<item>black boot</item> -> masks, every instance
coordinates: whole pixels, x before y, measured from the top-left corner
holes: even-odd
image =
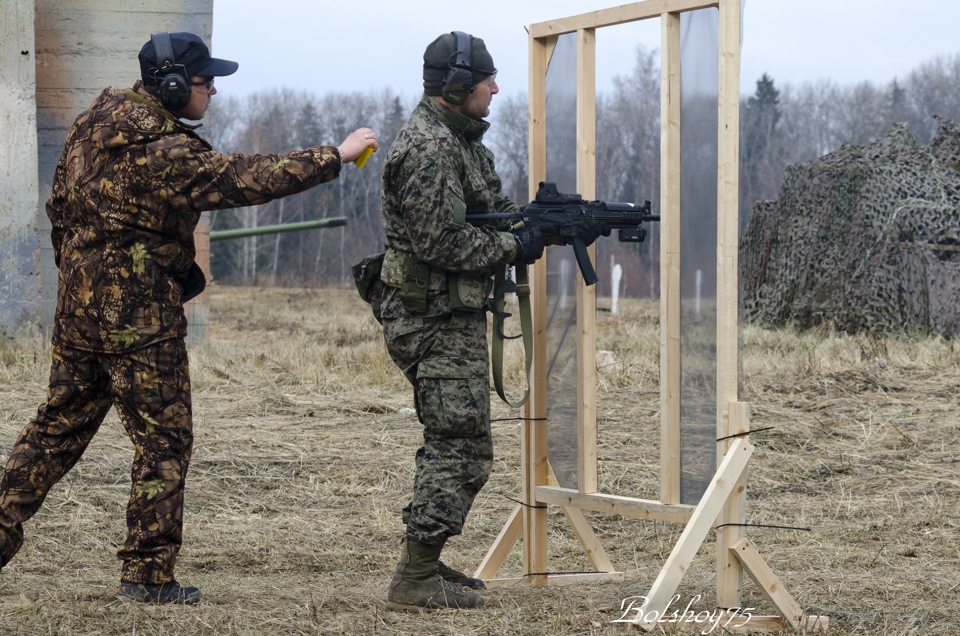
[[[121,580],[119,598],[124,601],[134,601],[148,603],[195,605],[200,602],[200,589],[196,587],[183,587],[176,581],[169,582],[157,585],[139,584]]]
[[[443,545],[427,545],[408,538],[404,542],[402,554],[388,590],[388,606],[394,609],[424,608],[429,609],[470,608],[482,608],[484,603],[482,597],[458,584],[447,581],[438,573],[438,561]]]

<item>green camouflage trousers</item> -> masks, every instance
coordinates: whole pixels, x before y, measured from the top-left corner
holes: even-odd
[[[131,473],[132,485],[127,511],[128,536],[117,552],[123,563],[121,579],[142,584],[158,584],[173,580],[173,570],[181,542],[184,481],[192,450],[191,398],[187,354],[183,339],[173,339],[124,354],[97,354],[54,345],[47,402],[40,406],[36,417],[25,426],[12,449],[0,482],[0,559],[7,564],[23,544],[23,523],[35,514],[51,489],[79,460],[111,407],[115,406],[135,449]]]
[[[423,426],[423,444],[416,453],[413,497],[402,513],[408,536],[419,542],[434,545],[462,532],[465,520],[476,496],[489,477],[493,460],[493,445],[490,422],[490,394],[486,329],[486,314],[482,312],[450,312],[447,297],[429,300],[425,315],[412,315],[403,308],[393,287],[388,289],[381,305],[385,340],[390,355],[413,385],[417,415]]]

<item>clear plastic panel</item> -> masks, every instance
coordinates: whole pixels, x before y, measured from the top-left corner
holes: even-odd
[[[597,52],[598,78],[608,68],[616,69],[613,86],[597,86],[596,197],[608,201],[632,202],[655,201],[659,198],[659,19],[653,19],[602,28],[597,31]],[[547,256],[547,360],[548,458],[561,486],[576,488],[578,475],[576,312],[577,265],[571,247],[550,247]],[[576,34],[561,35],[549,62],[546,84],[546,180],[556,182],[560,192],[579,193],[576,180]],[[617,288],[623,297],[657,299],[659,292],[659,226],[654,223],[647,226],[648,235],[644,243],[620,243],[615,235],[597,242],[594,266],[600,279],[596,286],[598,311],[611,311],[614,265],[623,273]],[[609,54],[617,42],[630,41],[637,47],[633,58]],[[602,421],[597,434],[603,436]],[[640,121],[640,126],[625,123]]]
[[[694,505],[699,500],[716,470],[716,269],[719,11],[712,8],[681,15],[681,362],[681,502]],[[608,99],[598,94],[597,197],[606,199],[638,202],[659,197],[659,173],[655,170],[637,170],[644,160],[659,161],[659,100],[650,104],[641,97],[659,93],[658,76],[642,69],[659,61],[655,45],[647,49],[639,48],[632,75],[627,73]],[[577,488],[577,450],[576,262],[569,247],[551,247],[547,256],[547,368],[548,457],[561,487]],[[576,35],[561,35],[550,60],[546,80],[547,181],[555,181],[562,192],[576,193]],[[659,292],[658,227],[653,225],[646,243],[620,245],[610,240],[597,243],[598,305],[602,310],[610,295],[610,262],[618,262],[631,282],[623,288],[626,296],[657,296]],[[637,115],[651,122],[649,129],[623,129],[618,122],[635,121]]]
[[[577,488],[578,433],[577,428],[576,263],[570,246],[549,247],[545,259],[547,266],[547,423],[548,457],[560,486]],[[549,64],[546,79],[546,180],[555,182],[561,192],[576,193],[576,34],[560,35]]]
[[[694,505],[698,502],[714,474],[716,465],[716,347],[717,195],[719,43],[719,10],[705,9],[681,15],[681,286],[681,402],[680,425],[681,430],[680,473],[681,503]]]

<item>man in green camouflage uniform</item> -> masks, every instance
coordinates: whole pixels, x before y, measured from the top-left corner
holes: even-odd
[[[118,553],[122,563],[120,598],[144,601],[198,603],[199,589],[180,586],[173,573],[181,542],[184,482],[192,450],[191,394],[185,336],[188,331],[182,303],[204,289],[203,273],[196,264],[193,232],[203,211],[259,204],[310,188],[338,177],[342,165],[357,158],[366,147],[377,147],[376,135],[368,128],[353,132],[339,147],[317,146],[281,155],[219,154],[182,119],[201,120],[215,92],[213,77],[235,73],[238,63],[212,58],[205,44],[194,34],[177,33],[154,36],[140,51],[142,78],[126,91],[107,87],[74,123],[57,167],[47,208],[59,278],[48,398],[14,443],[0,483],[0,566],[9,562],[23,544],[23,523],[38,511],[51,487],[77,463],[111,406],[115,406],[135,449],[127,514],[128,536]]]
[[[472,503],[489,476],[493,461],[485,304],[492,287],[492,274],[499,265],[533,263],[543,253],[544,239],[539,227],[503,232],[467,224],[465,214],[516,211],[518,206],[502,195],[493,155],[482,143],[491,97],[498,92],[493,61],[482,40],[456,31],[438,37],[424,51],[424,95],[387,153],[382,179],[382,208],[386,249],[381,276],[385,287],[379,308],[387,350],[413,386],[417,415],[423,426],[423,444],[416,453],[413,498],[402,512],[406,530],[403,552],[387,594],[391,605],[435,608],[483,606],[483,598],[470,588],[483,588],[483,583],[448,567],[438,559],[448,537],[460,534]]]

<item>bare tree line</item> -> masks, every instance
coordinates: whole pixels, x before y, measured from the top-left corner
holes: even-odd
[[[368,124],[379,131],[382,147],[362,170],[348,165],[340,179],[304,193],[265,205],[216,213],[211,218],[213,230],[269,225],[340,216],[348,218],[347,226],[222,241],[213,245],[213,277],[225,283],[349,286],[351,264],[383,247],[379,210],[379,171],[387,149],[419,97],[405,98],[387,89],[375,94],[329,93],[320,96],[286,90],[257,93],[243,100],[223,99],[211,119],[214,146],[224,152],[279,152],[320,143],[336,143],[357,127]],[[755,201],[777,198],[786,165],[813,160],[845,144],[867,144],[888,132],[895,123],[907,123],[923,143],[929,142],[937,128],[936,116],[960,122],[960,58],[960,54],[925,62],[904,78],[895,78],[882,87],[869,82],[843,87],[827,79],[795,86],[765,75],[757,80],[755,93],[741,97],[741,218],[745,224]],[[597,195],[611,201],[658,201],[660,182],[660,130],[659,53],[640,46],[630,73],[616,78],[611,89],[597,95]],[[506,194],[521,203],[527,199],[527,96],[523,93],[498,95],[493,106],[493,124],[485,140],[494,152]],[[656,270],[656,237],[639,246],[602,241],[597,259],[600,269],[620,251],[639,249]],[[639,295],[656,294],[652,278],[627,291]],[[698,117],[688,117],[682,126],[696,127]]]
[[[364,256],[382,247],[382,228],[379,216],[379,174],[386,145],[374,154],[363,169],[346,165],[340,179],[302,193],[259,206],[216,212],[211,215],[211,231],[240,228],[250,228],[338,217],[347,218],[347,226],[231,239],[214,243],[212,247],[212,274],[215,279],[227,283],[268,285],[345,284],[350,280],[350,266]],[[225,99],[212,119],[216,134],[211,140],[214,146],[224,152],[264,153],[279,152],[321,144],[336,144],[359,126],[370,126],[377,130],[382,140],[393,141],[413,104],[403,104],[399,96],[388,91],[375,95],[332,93],[319,97],[303,92],[281,90],[254,94],[242,102],[235,99]]]

